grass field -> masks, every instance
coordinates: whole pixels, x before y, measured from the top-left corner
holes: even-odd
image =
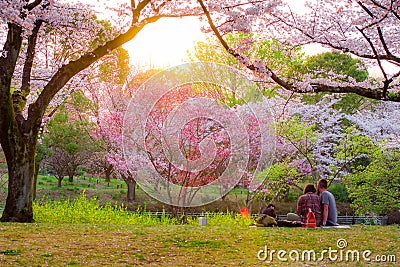
[[[399,262],[400,226],[354,226],[350,229],[315,229],[293,228],[262,228],[223,226],[165,225],[142,226],[124,225],[62,224],[22,224],[2,223],[0,227],[0,266],[287,266],[396,266],[395,258]],[[326,252],[322,261],[301,261],[301,253],[305,250],[314,250],[319,259],[323,250],[330,248],[339,252],[331,254],[331,259],[337,256],[337,260],[330,260]],[[285,250],[286,254],[281,254],[281,258],[287,258],[287,262],[280,261],[277,254],[272,254],[272,262],[260,260],[257,254],[263,259],[264,255],[265,246],[270,250]],[[347,262],[345,256],[348,251],[356,253],[356,249],[361,261],[352,260],[351,253]],[[346,239],[347,247],[338,250],[337,239]],[[378,255],[386,258],[386,262],[379,263],[374,261]],[[372,255],[366,255],[369,262],[362,257],[362,252],[370,249]],[[292,261],[290,257],[296,258],[296,253],[290,250],[296,250],[299,255],[300,261]],[[340,250],[343,256],[340,262]]]

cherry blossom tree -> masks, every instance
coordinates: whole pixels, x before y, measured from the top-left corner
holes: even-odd
[[[362,109],[353,114],[346,115],[345,118],[356,126],[359,132],[367,136],[376,142],[382,142],[382,146],[388,148],[400,148],[400,104],[391,102],[380,102],[373,105],[369,108]]]
[[[168,182],[182,187],[177,197],[171,189],[171,199],[166,199],[167,203],[172,203],[178,198],[182,207],[189,206],[201,187],[216,181],[221,184],[220,197],[224,196],[223,189],[232,188],[232,177],[222,178],[232,158],[233,145],[242,154],[249,154],[248,162],[245,167],[232,166],[233,172],[242,174],[238,185],[249,189],[245,205],[250,207],[258,191],[251,187],[254,173],[266,163],[260,160],[262,151],[267,151],[268,142],[262,139],[266,134],[262,132],[264,128],[259,125],[270,123],[270,121],[260,121],[253,113],[262,103],[255,102],[232,106],[224,104],[226,95],[224,89],[216,90],[213,86],[195,84],[181,86],[164,95],[157,103],[151,113],[146,124],[146,144],[145,151],[151,164],[167,183],[161,185],[157,179],[151,185],[158,184],[152,190],[158,191],[159,185],[163,191]],[[231,114],[235,112],[244,124],[246,133],[240,133],[244,138],[233,144],[232,137],[221,121],[230,121]],[[176,151],[168,145],[170,141],[164,133],[171,131],[175,133],[174,129],[180,129],[174,136],[179,136],[178,146],[185,158],[189,159],[188,165],[182,166],[176,163]],[[218,120],[213,117],[203,117],[198,114],[210,114],[211,108],[207,104],[197,105],[196,101],[206,97],[211,98],[218,101],[223,107],[218,114]],[[181,113],[192,119],[180,128],[180,119],[175,123],[169,121],[171,117],[175,118]],[[246,143],[248,135],[248,147],[240,142]],[[212,157],[204,157],[204,155],[215,155]],[[197,162],[202,159],[206,162]],[[200,169],[199,165],[205,167]]]
[[[394,0],[374,1],[370,0],[354,1],[349,0],[335,1],[328,0],[320,1],[305,1],[305,6],[303,10],[294,10],[286,1],[235,1],[217,4],[211,1],[198,0],[206,16],[212,30],[224,48],[240,62],[249,69],[263,75],[265,80],[271,80],[286,90],[299,93],[316,93],[320,92],[343,93],[353,93],[366,97],[379,100],[399,102],[400,98],[399,86],[400,62],[398,31],[396,29],[400,26],[399,2]],[[272,69],[270,65],[262,60],[249,58],[246,54],[230,45],[223,37],[224,33],[236,31],[245,32],[259,32],[263,38],[274,38],[282,42],[288,42],[294,46],[316,43],[344,53],[349,53],[363,60],[369,65],[373,64],[379,67],[380,73],[383,78],[377,82],[371,79],[359,82],[350,77],[345,81],[338,81],[330,77],[324,78],[313,78],[313,75],[308,75],[285,77],[278,71]],[[256,43],[254,39],[249,39],[248,43]],[[393,65],[397,68],[393,72]]]
[[[122,147],[123,118],[124,113],[108,111],[102,113],[101,118],[98,118],[97,125],[98,127],[93,134],[94,138],[102,142],[103,146],[105,161],[108,165],[112,167],[113,173],[116,177],[124,181],[127,185],[127,195],[126,199],[129,203],[135,200],[136,179],[135,181],[136,173],[134,168],[129,168],[124,157]],[[137,158],[137,166],[139,167],[145,159]]]
[[[56,100],[65,86],[93,63],[111,51],[132,39],[147,25],[156,21],[163,17],[179,17],[193,14],[197,12],[192,3],[185,1],[131,1],[116,7],[109,7],[110,12],[117,12],[118,16],[115,22],[116,27],[112,29],[97,20],[94,14],[86,4],[65,4],[51,0],[42,0],[30,1],[14,0],[0,2],[0,38],[2,46],[0,61],[0,129],[0,142],[7,160],[9,178],[7,200],[1,221],[32,222],[33,218],[32,206],[35,157],[36,146],[40,129],[44,115],[51,102]],[[50,57],[52,64],[48,63]]]

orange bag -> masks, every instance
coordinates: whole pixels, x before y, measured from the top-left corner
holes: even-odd
[[[307,215],[306,228],[316,228],[316,220],[314,212],[310,211],[312,210],[310,208]]]

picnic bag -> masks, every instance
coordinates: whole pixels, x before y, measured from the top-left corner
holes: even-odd
[[[309,210],[307,214],[306,227],[307,228],[316,228],[316,220],[314,212],[309,208]]]

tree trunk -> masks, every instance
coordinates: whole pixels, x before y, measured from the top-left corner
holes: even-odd
[[[32,206],[34,185],[35,163],[36,140],[34,137],[26,143],[17,139],[21,139],[15,136],[18,143],[13,146],[3,147],[7,160],[9,177],[8,182],[8,194],[4,211],[0,221],[5,222],[34,222]]]
[[[68,181],[69,183],[73,183],[74,174],[73,176],[73,174],[69,174],[68,177]]]
[[[113,170],[113,166],[111,165],[109,165],[109,166],[105,168],[105,180],[106,182],[110,182],[111,178],[111,175]]]
[[[252,209],[254,198],[256,193],[253,193],[248,190],[245,203],[245,206],[248,210],[250,215],[251,213],[252,215]]]
[[[186,212],[187,208],[183,207],[175,206],[170,206],[172,211],[171,214],[172,218],[174,218],[178,219],[180,224],[187,224],[188,222]]]
[[[62,187],[62,181],[64,177],[60,176],[57,177],[58,182],[58,186],[57,184],[58,188],[60,188]]]
[[[127,187],[128,188],[127,193],[127,202],[133,202],[135,200],[136,196],[135,197],[136,189],[136,181],[130,182],[126,181]]]

